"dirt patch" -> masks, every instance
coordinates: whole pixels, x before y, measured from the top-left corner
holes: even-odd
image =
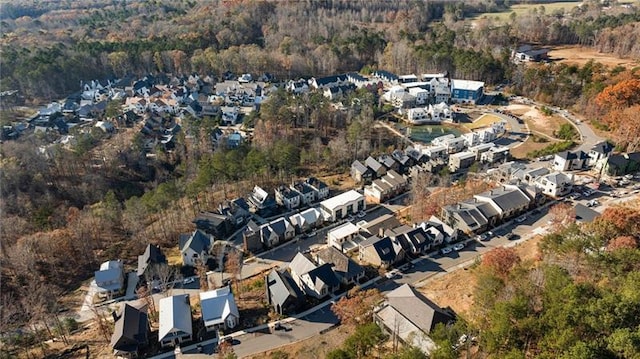
[[[271,354],[277,351],[288,353],[290,358],[299,358],[303,359],[308,358],[325,358],[328,352],[341,346],[347,337],[353,333],[354,327],[342,325],[321,335],[317,335],[307,339],[281,347],[275,350],[271,350],[266,352],[247,357],[253,359],[262,359],[270,357]]]
[[[498,122],[502,121],[502,119],[494,115],[488,114],[483,114],[471,123],[465,123],[463,126],[471,130],[479,128],[487,127],[496,122]]]
[[[510,152],[511,156],[517,159],[527,159],[527,154],[533,151],[542,149],[549,145],[552,142],[535,142],[533,137],[530,136],[526,141],[517,147],[511,148]]]
[[[590,60],[593,60],[609,67],[622,66],[628,68],[632,68],[640,65],[639,60],[625,59],[618,57],[613,54],[607,54],[598,52],[591,48],[576,46],[562,46],[560,47],[553,47],[549,53],[550,59],[561,63],[574,64],[582,66]]]
[[[475,268],[457,270],[444,276],[436,277],[426,282],[424,286],[418,290],[441,307],[451,307],[457,314],[467,318],[471,318],[471,309],[473,305],[473,295],[476,284],[476,272]],[[539,257],[538,244],[542,237],[537,236],[514,247],[517,253],[523,261],[535,260]]]

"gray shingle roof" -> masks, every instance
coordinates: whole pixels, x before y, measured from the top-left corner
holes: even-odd
[[[186,249],[190,248],[197,253],[201,253],[207,250],[211,245],[211,241],[208,235],[206,235],[203,231],[199,230],[195,230],[190,237],[188,237],[184,243],[180,243],[180,249],[183,253]],[[181,241],[186,237],[181,236]]]
[[[430,300],[407,284],[405,284],[387,294],[387,302],[403,316],[427,334],[433,329],[437,323],[447,323],[453,319],[450,314],[446,312]]]
[[[336,275],[333,271],[330,263],[325,263],[312,270],[307,273],[314,284],[315,290],[319,293],[324,285],[331,287],[336,287],[340,285],[340,282]]]
[[[297,286],[288,272],[274,269],[267,275],[267,284],[270,297],[272,304],[276,305],[285,306],[287,300],[291,299],[295,301],[303,301],[304,295]]]
[[[317,255],[323,262],[333,264],[332,268],[338,277],[344,278],[350,280],[364,273],[364,269],[344,254],[332,246],[329,246],[319,252]]]
[[[119,318],[115,321],[114,328],[110,344],[114,350],[129,352],[134,352],[138,350],[138,346],[146,342],[149,328],[148,326],[147,307],[143,305],[140,309],[129,304],[125,303]]]
[[[149,244],[146,249],[143,255],[138,255],[138,262],[137,275],[140,276],[144,275],[144,273],[149,264],[158,264],[167,262],[166,257],[162,252],[160,248],[154,244]]]

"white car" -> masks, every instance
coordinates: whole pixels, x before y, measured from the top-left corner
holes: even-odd
[[[448,254],[452,252],[452,249],[449,247],[445,247],[441,249],[441,254],[446,255],[444,254]]]
[[[183,280],[183,284],[190,284],[195,282],[195,278],[194,277],[191,277],[187,278]]]
[[[464,243],[458,243],[454,245],[453,248],[455,251],[459,251],[463,249],[464,249],[465,246]]]
[[[527,218],[526,215],[524,215],[517,217],[515,220],[515,222],[520,223],[524,222]]]

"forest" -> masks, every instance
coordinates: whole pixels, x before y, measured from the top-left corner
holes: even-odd
[[[580,44],[623,57],[640,58],[639,12],[622,9],[604,14],[598,0],[565,14],[546,13],[543,7],[499,25],[488,19],[468,20],[475,13],[508,9],[508,2],[490,1],[447,2],[340,0],[279,2],[275,1],[149,0],[141,1],[34,1],[2,2],[1,23],[0,91],[19,90],[30,105],[61,99],[79,90],[81,81],[153,73],[188,74],[194,72],[219,76],[226,71],[274,74],[280,79],[328,75],[349,71],[391,70],[397,73],[450,72],[454,77],[485,81],[489,84],[508,83],[506,90],[583,114],[608,133],[621,151],[640,149],[640,72],[636,69],[608,68],[593,61],[581,66],[555,63],[522,67],[509,62],[510,48],[524,42],[543,44]],[[373,127],[374,117],[380,114],[375,92],[359,91],[346,98],[347,111],[336,110],[321,94],[294,97],[278,90],[249,121],[256,132],[252,144],[213,152],[208,140],[214,124],[210,119],[187,118],[174,151],[160,151],[155,159],[140,152],[135,138],[109,137],[97,131],[83,136],[73,150],[57,146],[46,158],[38,150],[48,139],[36,136],[2,143],[0,150],[1,237],[0,332],[33,328],[57,315],[63,304],[55,300],[76,290],[103,260],[122,257],[129,266],[149,242],[173,248],[180,233],[191,230],[193,216],[201,210],[209,210],[229,199],[246,195],[255,184],[268,188],[308,174],[332,175],[344,172],[352,160],[403,146]],[[575,248],[597,240],[597,248],[614,248],[618,237],[638,237],[636,230],[610,216],[590,232],[571,226],[545,241],[545,258],[537,269],[520,262],[510,267],[510,274],[501,276],[487,269],[486,279],[500,302],[481,304],[489,321],[476,324],[487,334],[482,345],[497,358],[539,355],[550,358],[585,353],[585,357],[634,357],[638,333],[617,326],[599,327],[592,321],[583,324],[584,339],[569,336],[570,318],[558,318],[558,334],[546,335],[550,322],[537,322],[540,316],[554,317],[556,312],[535,305],[559,299],[594,307],[578,308],[593,318],[618,300],[626,306],[612,320],[627,319],[637,310],[627,305],[633,298],[636,249],[600,251],[594,256],[583,255]],[[497,340],[511,321],[519,325],[506,342]],[[423,212],[436,212],[436,198],[424,202]],[[14,112],[2,109],[2,124],[13,121]],[[555,285],[569,288],[562,298],[557,297]],[[439,339],[444,342],[454,336],[443,329]],[[545,283],[526,281],[531,278],[550,278]],[[584,274],[589,265],[602,270]],[[607,283],[613,274],[621,278]],[[584,242],[564,241],[576,237]],[[533,292],[533,302],[524,301]]]

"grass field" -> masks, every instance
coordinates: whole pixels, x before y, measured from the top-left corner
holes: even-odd
[[[466,123],[462,125],[470,130],[473,130],[478,128],[487,127],[496,122],[502,121],[501,120],[501,118],[491,114],[483,114],[482,116],[470,123]]]
[[[581,3],[581,1],[570,1],[566,2],[557,2],[542,4],[522,4],[512,5],[508,11],[496,13],[481,13],[471,18],[474,19],[489,18],[500,21],[508,21],[511,13],[514,12],[517,16],[526,14],[530,12],[534,9],[538,9],[542,6],[544,6],[546,14],[550,14],[557,10],[562,9],[566,12],[570,11]]]

